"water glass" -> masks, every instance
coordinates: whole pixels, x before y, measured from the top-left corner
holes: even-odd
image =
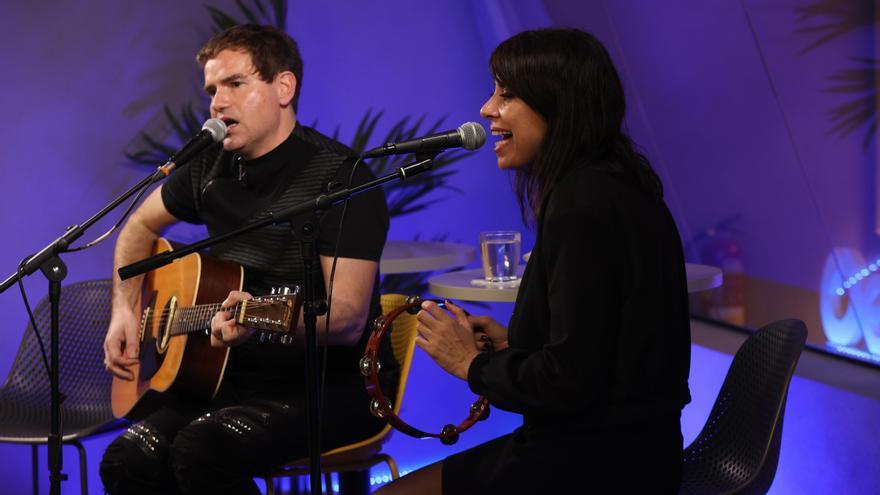
[[[517,268],[520,257],[520,249],[521,237],[518,231],[488,231],[480,233],[481,256],[484,276],[487,281],[492,283],[507,282],[517,279]]]

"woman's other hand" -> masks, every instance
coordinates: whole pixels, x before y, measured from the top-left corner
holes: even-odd
[[[489,316],[479,316],[471,315],[467,317],[474,332],[474,339],[479,349],[486,351],[499,351],[508,348],[508,329]]]

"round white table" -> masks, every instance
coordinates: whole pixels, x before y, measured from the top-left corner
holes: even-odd
[[[471,269],[439,274],[429,279],[429,292],[437,297],[470,301],[501,302],[515,302],[519,286],[492,287],[488,286],[473,285],[470,281],[484,277],[481,269]],[[718,287],[723,283],[722,271],[714,266],[686,263],[688,292],[695,292]],[[520,276],[525,267],[520,265],[519,270]]]
[[[470,245],[444,242],[420,241],[387,241],[380,262],[380,273],[385,274],[394,274],[420,272],[447,269],[468,265],[476,259],[476,248]]]
[[[691,263],[686,263],[687,283],[689,293],[712,289],[722,286],[723,281],[723,275],[721,270],[714,266]]]

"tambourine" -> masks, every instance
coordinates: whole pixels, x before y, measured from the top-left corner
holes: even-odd
[[[359,363],[360,372],[365,378],[365,383],[367,391],[371,397],[370,406],[370,412],[376,417],[382,419],[399,431],[411,436],[422,439],[427,438],[439,438],[442,443],[449,445],[456,443],[461,433],[465,431],[478,421],[488,417],[489,411],[488,401],[483,396],[479,396],[475,402],[470,405],[468,416],[458,425],[448,424],[443,427],[439,433],[429,433],[413,427],[404,421],[396,414],[395,407],[382,391],[379,381],[378,373],[381,367],[378,357],[381,341],[392,327],[394,320],[405,311],[414,316],[420,310],[422,302],[426,300],[418,296],[411,296],[406,298],[405,304],[397,307],[386,314],[380,316],[374,320],[370,337],[367,344],[365,352]],[[427,299],[432,301],[445,308],[445,303],[439,300]],[[413,334],[410,338],[415,339]]]

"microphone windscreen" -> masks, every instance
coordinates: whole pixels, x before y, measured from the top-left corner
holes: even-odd
[[[462,142],[461,146],[466,149],[471,150],[477,149],[483,145],[486,139],[486,131],[479,123],[473,122],[468,122],[461,125],[458,129],[462,138]]]
[[[210,132],[212,139],[215,143],[222,141],[225,137],[227,133],[227,127],[224,121],[220,119],[216,118],[211,118],[206,121],[203,125],[202,129]]]

